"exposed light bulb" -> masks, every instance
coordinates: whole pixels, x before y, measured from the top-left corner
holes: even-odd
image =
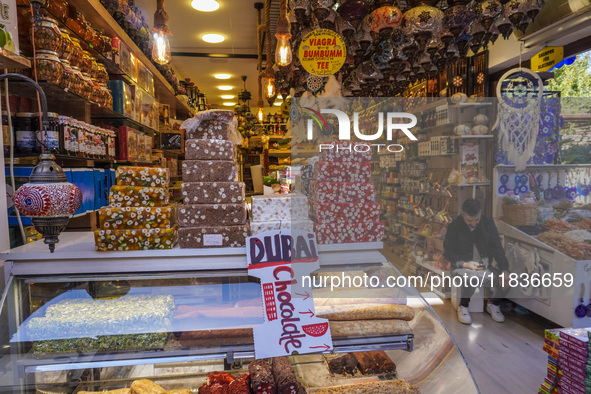
[[[171,59],[171,53],[170,46],[168,38],[166,33],[161,32],[155,32],[153,35],[154,39],[154,43],[152,51],[152,57],[155,62],[159,64],[168,64]]]
[[[265,80],[265,88],[266,96],[269,98],[271,98],[275,96],[275,80],[274,78],[266,77]]]
[[[264,118],[263,108],[261,107],[259,107],[257,117],[259,121],[259,122],[263,122]]]
[[[275,63],[281,66],[285,66],[289,65],[292,61],[292,54],[290,42],[291,34],[276,34],[277,42],[275,53]]]

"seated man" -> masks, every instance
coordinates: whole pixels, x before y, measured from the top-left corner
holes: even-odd
[[[482,284],[483,288],[490,287],[494,288],[492,298],[488,300],[486,309],[495,322],[504,322],[504,316],[500,310],[500,300],[509,292],[508,281],[508,261],[504,251],[493,219],[482,216],[480,201],[469,197],[462,205],[462,214],[449,224],[444,242],[444,256],[451,264],[451,276],[464,276],[468,279],[475,276],[483,279]],[[457,309],[458,320],[465,324],[471,324],[471,317],[468,309],[471,297],[475,291],[475,286],[471,286],[464,281],[464,286],[459,289],[461,301]],[[502,283],[499,279],[498,274],[505,274],[505,279]],[[493,259],[497,263],[498,269],[492,266]],[[500,284],[505,284],[504,289]],[[478,283],[475,279],[472,283]]]

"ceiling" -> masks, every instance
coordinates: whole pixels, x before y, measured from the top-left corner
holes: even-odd
[[[191,0],[170,0],[165,3],[165,9],[169,16],[169,26],[173,36],[169,38],[173,55],[171,63],[175,70],[184,78],[190,78],[206,96],[209,104],[221,106],[224,101],[220,96],[224,94],[232,94],[236,96],[244,87],[240,76],[247,75],[246,87],[252,94],[251,106],[256,106],[258,94],[257,77],[257,11],[254,7],[256,0],[218,0],[220,7],[216,12],[200,12],[191,7]],[[136,0],[135,4],[146,12],[151,27],[153,23],[153,16],[156,6],[156,0]],[[200,38],[205,33],[222,33],[226,38],[224,42],[217,44],[208,44]],[[273,32],[278,13],[279,0],[272,0],[271,17]],[[218,80],[213,77],[218,73],[226,73],[232,76],[229,80]],[[234,89],[228,92],[217,89],[219,85],[232,85]],[[212,57],[216,55],[243,56],[248,58]],[[264,13],[260,12],[264,23]],[[234,98],[231,102],[238,102]]]

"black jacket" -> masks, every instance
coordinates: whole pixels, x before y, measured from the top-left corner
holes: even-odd
[[[464,221],[461,215],[452,222],[448,226],[444,243],[444,256],[451,264],[453,268],[460,268],[464,262],[472,261],[474,244],[482,258],[488,257],[490,266],[495,259],[500,270],[508,270],[509,265],[495,224],[493,219],[483,216],[474,231],[471,231]]]

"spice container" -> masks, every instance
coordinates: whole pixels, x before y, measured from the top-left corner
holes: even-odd
[[[75,121],[74,125],[75,124],[77,132],[78,149],[77,156],[80,157],[86,157],[88,152],[87,149],[86,144],[86,140],[87,126],[84,122]]]
[[[71,47],[72,52],[70,60],[72,66],[79,67],[81,67],[80,66],[82,62],[83,52],[79,39],[78,39],[74,37],[70,37],[70,39],[72,43],[72,49]]]
[[[35,60],[37,72],[37,76],[39,80],[45,80],[54,84],[59,84],[61,80],[63,73],[63,68],[60,62],[56,52],[52,51],[43,50],[39,50],[36,54]]]
[[[71,92],[80,96],[82,96],[84,87],[85,81],[79,68],[74,66],[72,66],[73,77],[73,82],[71,90]]]
[[[85,27],[85,32],[84,36],[83,36],[86,42],[92,44],[96,39],[96,33],[89,22],[85,21],[84,23]]]
[[[58,19],[63,22],[66,22],[68,14],[68,2],[61,0],[50,0],[46,6],[51,13]]]
[[[34,32],[35,48],[39,50],[46,50],[56,52],[60,50],[61,44],[61,33],[57,25],[57,21],[51,18],[41,18],[40,26],[36,27]]]
[[[63,69],[63,73],[62,78],[58,86],[59,86],[66,91],[71,91],[74,84],[74,72],[72,69],[69,61],[65,59],[60,59]]]
[[[21,155],[36,155],[40,153],[40,149],[37,147],[36,134],[33,123],[34,117],[34,113],[17,113],[16,115],[14,128],[15,132],[15,153]]]
[[[71,148],[71,118],[66,116],[60,115],[58,119],[59,125],[60,151],[64,154],[68,155],[72,155]]]
[[[84,74],[88,74],[90,75],[92,71],[92,58],[89,52],[83,50],[82,54],[82,58],[80,64],[80,68],[82,73]]]
[[[97,63],[98,70],[95,78],[97,79],[100,84],[105,84],[108,82],[109,78],[108,74],[104,65],[100,63]]]
[[[91,43],[96,51],[100,53],[104,52],[104,44],[105,44],[102,38],[103,34],[103,33],[100,29],[94,28],[95,36],[94,40]]]
[[[49,152],[53,154],[60,154],[59,120],[59,116],[57,113],[49,112],[47,113],[48,121],[48,125],[46,130],[42,130],[42,128],[39,124],[39,118],[41,117],[41,113],[35,113],[32,122],[33,126],[36,131],[37,138],[39,145],[42,140],[46,153]]]
[[[64,59],[70,61],[72,54],[73,48],[73,44],[69,34],[66,29],[61,28],[60,31],[61,34],[60,47],[58,51],[58,55],[60,59]]]

